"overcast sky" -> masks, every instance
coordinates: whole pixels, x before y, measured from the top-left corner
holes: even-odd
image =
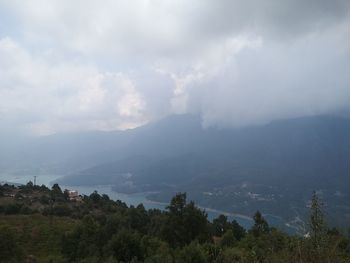
[[[0,0],[0,128],[7,131],[22,130],[41,135],[54,133],[87,130],[111,130],[132,128],[174,113],[192,113],[201,115],[204,126],[234,127],[245,125],[264,123],[277,119],[348,111],[350,106],[350,1],[346,0],[176,0],[25,0]]]

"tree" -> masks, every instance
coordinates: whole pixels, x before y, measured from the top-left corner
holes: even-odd
[[[34,185],[32,181],[29,181],[26,185],[26,187],[32,189]]]
[[[184,224],[183,219],[184,210],[186,205],[186,193],[177,193],[171,200],[170,205],[166,208],[170,211],[167,214],[166,220],[162,230],[162,235],[165,240],[172,246],[181,246],[185,244],[185,238],[186,232]]]
[[[186,205],[186,193],[177,193],[171,200],[170,205],[166,207],[169,211],[171,215],[182,215],[185,207]]]
[[[199,241],[205,241],[209,236],[207,224],[207,214],[195,206],[194,202],[186,203],[186,193],[180,193],[173,197],[170,204],[167,208],[169,211],[162,231],[163,237],[166,240],[173,246],[182,246],[188,244],[192,241],[196,239]]]
[[[91,193],[89,197],[92,202],[96,204],[97,203],[102,199],[100,198],[102,198],[100,194],[98,194],[98,193],[96,190],[92,193]]]
[[[107,201],[111,200],[110,199],[108,195],[106,194],[102,194],[102,200]]]
[[[134,229],[140,232],[141,233],[146,233],[149,222],[149,218],[145,209],[143,205],[139,204],[135,209],[135,207],[131,207],[127,210],[126,215],[126,221],[129,228]]]
[[[270,230],[269,226],[267,222],[264,218],[260,212],[261,211],[257,211],[254,216],[253,218],[254,220],[254,224],[251,230],[252,234],[256,237],[260,236],[260,235],[268,233]]]
[[[140,260],[142,260],[143,256],[141,244],[141,236],[137,232],[133,232],[126,229],[123,229],[113,236],[106,246],[104,250],[106,256],[112,256],[116,259],[122,261],[127,262],[131,261],[135,257]]]
[[[50,194],[52,201],[57,202],[62,202],[66,201],[65,197],[61,189],[57,183],[52,186]]]
[[[234,235],[237,240],[240,241],[246,234],[246,230],[240,225],[239,224],[236,220],[233,220],[230,224],[229,228],[232,229]]]
[[[87,257],[91,257],[98,256],[100,251],[97,245],[98,243],[98,239],[99,227],[98,223],[94,220],[92,216],[85,216],[75,228],[71,231],[64,234],[62,242],[62,254],[68,258],[70,262],[75,262],[79,260]]]
[[[221,242],[220,240],[220,245],[223,247],[229,247],[234,245],[237,241],[232,230],[231,229],[227,231],[222,237]]]
[[[52,191],[55,193],[60,194],[62,194],[62,191],[60,187],[56,182],[52,187]]]
[[[207,215],[205,212],[200,209],[196,207],[193,201],[190,201],[186,206],[184,212],[183,219],[183,223],[185,227],[185,241],[187,244],[194,240],[201,242],[207,241],[209,238],[208,224]]]
[[[149,235],[144,235],[141,240],[141,245],[142,249],[145,259],[145,263],[172,263],[174,262],[171,251],[167,243]]]
[[[221,214],[216,218],[213,221],[214,234],[217,236],[221,237],[227,230],[229,226],[229,224],[226,216]]]
[[[322,209],[322,204],[315,191],[314,191],[312,195],[310,211],[309,225],[310,231],[310,235],[312,242],[313,248],[316,250],[320,250],[324,244],[327,230],[327,228]]]
[[[204,250],[198,243],[194,242],[192,242],[192,243],[184,247],[180,252],[176,261],[174,262],[179,263],[207,263],[208,261],[207,255],[206,255]]]

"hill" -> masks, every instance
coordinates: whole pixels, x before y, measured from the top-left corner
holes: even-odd
[[[154,209],[146,210],[142,204],[128,207],[124,202],[111,200],[107,195],[100,195],[96,191],[88,196],[72,196],[70,192],[61,190],[60,186],[56,184],[50,189],[44,185],[38,186],[29,183],[21,186],[0,185],[0,262],[12,263],[21,262],[80,262],[120,262],[139,263],[162,262],[200,263],[217,262],[221,263],[236,262],[248,263],[255,262],[331,262],[338,263],[349,262],[350,254],[350,238],[334,228],[329,228],[325,223],[318,197],[313,194],[308,227],[309,236],[289,235],[271,226],[258,210],[254,216],[254,225],[247,231],[234,220],[230,221],[226,216],[221,215],[209,223],[206,213],[192,201],[187,201],[186,193],[179,193],[172,198],[165,211]]]
[[[194,116],[174,116],[160,122],[135,130],[132,139],[123,150],[122,158],[94,166],[64,178],[61,182],[69,184],[113,184],[117,191],[126,192],[148,191],[158,193],[150,194],[149,198],[159,201],[168,200],[175,192],[184,191],[202,206],[251,215],[258,207],[268,214],[279,216],[293,224],[305,217],[310,194],[315,189],[324,201],[329,213],[336,216],[330,220],[336,224],[344,225],[350,220],[348,212],[350,208],[347,199],[350,193],[348,188],[350,167],[350,119],[328,116],[309,117],[277,121],[266,125],[233,129],[201,128],[200,119]]]

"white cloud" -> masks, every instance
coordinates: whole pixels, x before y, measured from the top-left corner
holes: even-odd
[[[234,126],[262,123],[281,118],[336,112],[348,108],[350,97],[348,85],[350,73],[349,1],[289,0],[285,1],[233,0],[214,1],[210,0],[179,1],[163,0],[116,1],[78,0],[74,1],[56,0],[0,1],[0,117],[4,123],[18,127],[29,127],[39,134],[65,131],[95,129],[109,130],[131,128],[172,113],[200,113],[205,125]]]
[[[11,114],[16,118],[20,119],[39,134],[68,130],[91,129],[99,129],[106,130],[131,128],[142,124],[148,120],[147,114],[142,96],[137,90],[130,78],[124,73],[101,72],[94,66],[66,61],[58,64],[54,64],[40,57],[33,57],[10,38],[0,40],[0,67],[1,77],[0,96],[2,117],[9,118]]]

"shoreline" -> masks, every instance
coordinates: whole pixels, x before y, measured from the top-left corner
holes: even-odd
[[[236,213],[232,213],[224,211],[211,208],[204,207],[200,206],[197,206],[200,208],[205,210],[206,211],[212,212],[225,215],[226,216],[230,216],[239,218],[251,221],[253,221],[253,218],[249,216],[241,214]]]
[[[125,193],[115,191],[110,188],[110,192],[112,192],[116,194],[132,197],[133,196],[138,196],[143,195],[145,201],[140,203],[154,204],[157,205],[164,206],[164,208],[169,205],[169,203],[152,200],[148,198],[147,199],[147,195],[151,193],[155,193],[154,191],[148,192]],[[205,211],[216,213],[219,215],[221,214],[246,220],[253,221],[253,218],[249,216],[242,214],[237,213],[233,213],[217,209],[197,205],[197,207]],[[74,189],[77,188],[91,188],[91,193],[95,190],[103,190],[100,188],[108,188],[112,186],[110,185],[86,185],[87,186],[79,185],[66,185],[62,184],[61,186],[64,188]],[[56,180],[50,182],[48,185],[52,184]],[[22,184],[20,183],[15,183],[11,182],[11,183],[16,184]],[[104,193],[109,195],[111,194],[109,193]]]
[[[249,216],[243,214],[233,213],[232,213],[225,211],[212,208],[204,207],[199,205],[195,205],[199,208],[205,211],[213,212],[218,214],[222,214],[226,216],[230,216],[239,218],[251,221],[253,221],[253,218]],[[145,196],[147,203],[149,203],[161,205],[169,205],[168,203],[157,201],[151,200],[146,197]],[[145,192],[141,194],[148,194]],[[138,193],[140,194],[142,193]]]

